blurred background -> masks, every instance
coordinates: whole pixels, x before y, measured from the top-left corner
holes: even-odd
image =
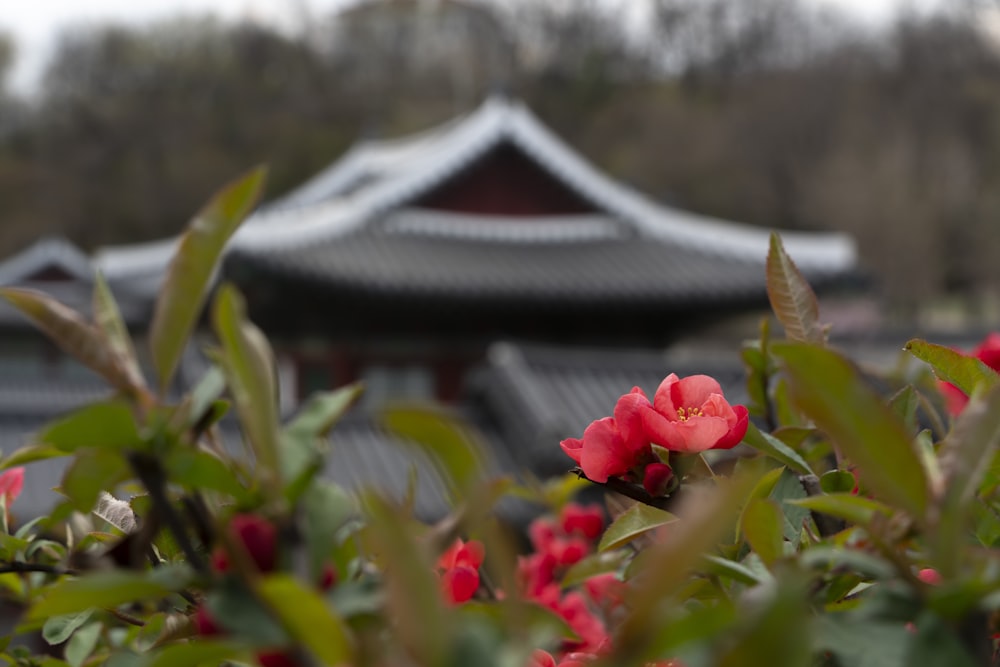
[[[0,22],[0,257],[9,256],[43,235],[64,236],[84,249],[170,237],[215,188],[250,165],[265,161],[273,168],[268,198],[282,194],[320,169],[361,137],[391,137],[422,129],[474,109],[490,92],[503,91],[523,101],[556,133],[613,177],[680,208],[766,227],[845,231],[856,237],[863,267],[873,276],[883,319],[933,328],[965,328],[1000,321],[1000,36],[997,6],[990,2],[893,3],[889,0],[598,0],[548,1],[396,0],[377,2],[264,0],[65,3],[44,0],[3,5]]]
[[[335,433],[338,457],[327,473],[347,485],[372,482],[396,492],[406,488],[412,466],[378,424],[379,403],[394,399],[435,399],[453,406],[485,436],[499,471],[560,474],[570,466],[556,444],[610,411],[616,398],[637,384],[651,394],[668,372],[716,376],[732,403],[748,401],[739,341],[756,336],[767,307],[763,262],[769,229],[798,230],[811,253],[809,276],[834,277],[820,298],[836,342],[858,358],[890,366],[913,334],[968,349],[1000,319],[1000,8],[986,1],[772,0],[284,0],[0,1],[0,284],[39,287],[86,311],[97,266],[108,276],[132,332],[142,339],[171,249],[169,241],[218,187],[259,162],[271,168],[265,205],[241,255],[232,252],[223,273],[246,293],[251,316],[273,340],[286,416],[312,392],[362,380],[368,388],[363,404]],[[21,314],[0,305],[0,449],[13,452],[51,419],[108,394],[107,386],[30,329]],[[38,512],[52,502],[62,463],[31,467],[24,505]],[[205,374],[205,336],[185,355],[172,399]],[[423,516],[445,507],[441,482],[427,471],[416,501]],[[690,234],[703,221],[680,210],[746,225]],[[609,185],[608,177],[647,195],[659,208]],[[321,243],[302,242],[311,229],[327,229]],[[239,442],[234,423],[222,422],[227,441]],[[688,237],[650,234],[681,225]]]

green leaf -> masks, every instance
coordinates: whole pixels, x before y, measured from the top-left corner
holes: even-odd
[[[168,387],[180,357],[205,301],[217,263],[227,242],[242,221],[255,205],[263,186],[267,170],[259,167],[226,186],[211,199],[189,224],[180,240],[157,300],[149,334],[152,354],[162,394]]]
[[[142,573],[119,570],[88,573],[83,577],[62,581],[45,590],[44,596],[32,605],[26,615],[26,621],[43,621],[53,616],[78,613],[92,608],[114,608],[122,604],[150,599],[160,598],[183,589],[188,582],[190,574],[187,570],[164,566],[151,573]]]
[[[396,404],[382,411],[382,421],[389,430],[401,436],[407,444],[415,445],[428,454],[442,472],[455,498],[467,498],[469,493],[475,492],[482,477],[482,450],[471,431],[443,409],[429,405]]]
[[[212,490],[231,496],[238,504],[248,501],[251,496],[238,475],[237,467],[206,451],[187,448],[173,448],[164,459],[164,466],[169,479],[189,490]]]
[[[279,646],[288,644],[291,638],[282,625],[277,622],[269,608],[240,581],[231,577],[227,577],[207,595],[205,603],[212,616],[223,629],[255,646]]]
[[[65,649],[65,657],[68,664],[72,667],[80,667],[91,654],[96,646],[102,630],[102,624],[99,622],[91,622],[78,630],[72,635]]]
[[[704,567],[702,568],[705,573],[728,578],[747,585],[756,585],[766,581],[753,570],[742,563],[737,562],[721,557],[710,555],[704,556]]]
[[[387,603],[389,614],[396,622],[396,636],[419,665],[441,665],[454,628],[448,621],[437,581],[426,553],[415,541],[410,527],[392,506],[378,496],[369,495],[365,503],[371,518],[369,529],[373,544],[385,563]]]
[[[648,654],[661,625],[664,613],[669,614],[674,605],[670,603],[672,595],[687,578],[690,572],[701,564],[706,553],[717,545],[722,535],[730,530],[742,503],[757,481],[753,473],[737,472],[732,478],[720,480],[712,490],[691,488],[691,493],[678,509],[679,520],[667,532],[664,540],[643,552],[645,566],[639,574],[643,582],[642,587],[634,590],[628,605],[629,613],[618,629],[617,640],[619,664],[640,664],[653,658]]]
[[[902,622],[887,622],[863,618],[854,618],[839,614],[820,615],[816,621],[816,634],[813,646],[816,651],[828,651],[837,656],[838,664],[854,667],[905,667],[909,664],[906,659],[907,647],[913,639]]]
[[[0,464],[0,468],[5,469],[37,461],[68,456],[69,452],[58,448],[47,445],[27,445],[16,450],[3,460]]]
[[[831,470],[820,476],[820,487],[825,494],[852,494],[857,482],[854,476],[850,472],[842,470]]]
[[[221,369],[213,365],[203,375],[178,409],[172,420],[175,429],[190,428],[203,421],[210,411],[214,409],[221,395],[225,389],[225,375]]]
[[[235,642],[223,640],[213,640],[201,638],[195,638],[183,643],[175,643],[149,654],[150,658],[142,667],[215,667],[221,664],[229,664],[229,661],[238,660],[241,664],[250,662],[249,656],[246,656],[246,649]]]
[[[891,579],[895,573],[891,564],[877,556],[859,550],[830,546],[814,546],[804,551],[800,556],[800,562],[804,567],[811,568],[825,567],[831,570],[841,569],[855,572],[876,580]]]
[[[673,522],[677,521],[677,517],[663,510],[641,503],[637,503],[620,515],[605,531],[598,546],[598,551],[602,552],[617,548],[626,544],[649,531]]]
[[[728,633],[726,645],[717,662],[713,663],[719,667],[767,666],[772,667],[800,667],[811,664],[811,613],[807,605],[808,593],[808,584],[804,577],[790,573],[772,584],[764,587],[754,605],[749,605],[735,630]]]
[[[131,407],[125,401],[113,400],[108,402],[94,403],[74,412],[50,425],[35,438],[38,444],[53,446],[65,452],[74,452],[82,448],[133,449],[141,446],[142,440],[139,434]]]
[[[761,431],[751,423],[744,438],[743,442],[753,448],[771,457],[797,473],[806,475],[812,473],[810,466],[801,455],[776,437]]]
[[[122,457],[107,450],[92,449],[79,451],[71,464],[66,470],[62,479],[60,490],[69,499],[76,510],[88,514],[96,504],[100,494],[107,489],[113,489],[120,483],[131,478],[132,472]]]
[[[280,473],[278,451],[278,421],[276,388],[273,373],[273,357],[269,346],[260,331],[244,317],[244,300],[232,286],[224,285],[218,290],[213,311],[215,329],[223,347],[225,370],[229,378],[229,384],[240,419],[241,425],[254,450],[259,472],[266,485],[276,491]]]
[[[885,505],[876,501],[847,493],[840,493],[836,494],[827,494],[786,501],[787,503],[832,516],[862,526],[869,525],[877,513],[887,516],[892,515],[892,509]]]
[[[129,388],[145,391],[146,387],[139,365],[133,343],[112,293],[102,274],[96,272],[93,299],[93,312],[97,330],[117,359],[116,365],[120,367],[129,381]]]
[[[777,503],[783,518],[783,534],[786,540],[792,544],[798,544],[804,526],[812,517],[807,509],[788,504],[788,501],[808,497],[798,476],[791,471],[786,469],[782,473],[776,485],[768,497]]]
[[[908,385],[896,393],[891,399],[889,403],[890,408],[901,420],[905,424],[907,431],[911,433],[916,432],[918,427],[917,418],[917,412],[920,402],[920,397],[912,385]]]
[[[93,609],[88,609],[76,613],[56,616],[46,619],[42,629],[42,637],[50,645],[60,644],[68,640],[74,631],[87,622],[93,613]]]
[[[825,335],[818,321],[819,313],[818,303],[814,292],[784,248],[780,238],[776,233],[772,233],[766,266],[767,291],[772,308],[777,318],[784,328],[786,335],[790,340],[820,344],[825,343]]]
[[[961,552],[956,546],[963,543],[965,534],[969,531],[979,488],[1000,445],[1000,386],[994,386],[984,394],[976,394],[956,420],[952,429],[940,446],[939,458],[943,479],[943,496],[937,522],[928,537],[933,547],[935,565],[944,578],[951,578],[958,573]]]
[[[744,534],[748,543],[766,565],[770,566],[784,556],[784,542],[782,528],[784,518],[781,511],[774,501],[763,499],[754,499],[747,506],[743,515],[742,526]]]
[[[932,612],[925,611],[917,617],[914,623],[916,629],[905,660],[906,667],[938,667],[944,665],[951,667],[976,667],[983,663],[974,659],[965,648],[961,640],[952,628]]]
[[[616,550],[590,554],[570,567],[563,576],[560,583],[563,588],[577,585],[596,575],[617,571],[630,556],[626,550]]]
[[[906,511],[919,522],[925,519],[929,503],[929,487],[924,469],[903,424],[861,378],[851,364],[833,352],[816,346],[790,343],[772,345],[773,353],[782,360],[791,379],[792,398],[797,406],[831,438],[840,451],[856,463],[865,486],[890,503]]]
[[[324,601],[316,591],[306,587],[288,574],[269,575],[261,580],[257,590],[267,605],[275,611],[292,637],[303,645],[325,665],[352,665],[352,640],[344,623]]]
[[[310,576],[318,577],[324,565],[329,561],[331,553],[336,544],[338,531],[351,519],[359,514],[355,499],[339,486],[331,482],[320,480],[311,485],[303,494],[301,507],[304,535],[309,555]]]
[[[327,392],[320,392],[313,394],[305,405],[285,427],[285,432],[314,437],[319,437],[327,434],[330,430],[356,401],[363,392],[363,385],[357,383]]]
[[[978,359],[961,353],[946,347],[930,343],[920,339],[911,339],[903,348],[932,367],[939,378],[953,384],[968,396],[972,396],[979,384],[988,389],[996,385],[1000,379],[998,374]]]
[[[99,330],[84,320],[81,315],[48,296],[32,290],[13,288],[0,288],[0,294],[16,307],[64,351],[101,376],[116,388],[126,393],[133,393],[137,388],[131,375],[118,355]]]

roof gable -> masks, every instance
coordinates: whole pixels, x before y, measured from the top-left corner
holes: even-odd
[[[763,261],[769,246],[769,230],[712,218],[665,206],[608,177],[560,139],[521,104],[493,96],[471,114],[424,133],[398,140],[362,143],[304,185],[254,214],[236,236],[235,246],[251,252],[308,247],[365,228],[389,212],[434,200],[432,194],[474,172],[474,166],[502,146],[511,146],[546,175],[547,182],[558,184],[559,191],[574,193],[582,202],[630,227],[633,234],[719,257]],[[784,232],[785,247],[801,268],[835,272],[853,269],[857,259],[853,240],[842,234]],[[468,207],[456,207],[452,199],[452,210],[468,212]]]
[[[85,254],[75,246],[64,239],[48,238],[39,241],[19,253],[0,263],[0,285],[21,285],[37,282],[77,282],[90,283],[93,279],[93,266]]]

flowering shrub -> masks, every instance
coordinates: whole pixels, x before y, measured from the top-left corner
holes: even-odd
[[[917,339],[906,350],[935,374],[880,378],[892,395],[880,395],[852,363],[828,346],[814,296],[775,236],[767,260],[768,294],[785,339],[773,339],[768,321],[744,350],[749,404],[732,406],[712,377],[669,375],[650,398],[637,387],[561,448],[578,467],[564,478],[530,483],[495,479],[466,429],[439,408],[387,408],[383,421],[437,464],[452,491],[451,511],[432,526],[416,520],[408,505],[370,490],[353,495],[317,475],[327,455],[326,434],[357,397],[360,387],[346,387],[316,395],[288,422],[279,421],[270,347],[245,314],[236,289],[222,284],[211,299],[209,320],[217,340],[212,369],[177,402],[166,398],[178,361],[208,296],[211,277],[226,241],[256,199],[264,174],[258,170],[224,189],[201,211],[182,238],[157,302],[148,340],[156,383],[148,384],[113,297],[98,278],[91,322],[37,291],[2,289],[0,293],[114,388],[115,396],[75,411],[37,434],[33,444],[2,457],[0,583],[5,603],[19,610],[14,636],[0,642],[0,662],[6,665],[147,667],[176,665],[537,667],[590,665],[696,667],[748,665],[886,667],[995,665],[1000,595],[1000,384],[989,358],[995,339],[970,356]],[[16,507],[24,464],[57,456],[69,459],[60,489],[65,498],[49,516],[18,525]],[[536,502],[540,514],[525,531],[531,549],[523,550],[493,509],[504,493]],[[231,408],[241,426],[246,452],[217,447],[217,423]],[[953,414],[939,414],[943,381],[968,398]],[[586,488],[603,493],[601,504],[582,505],[575,494]],[[137,490],[127,501],[111,493]]]

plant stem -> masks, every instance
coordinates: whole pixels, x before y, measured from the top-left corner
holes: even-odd
[[[594,484],[616,492],[639,502],[665,511],[673,504],[676,494],[669,496],[652,496],[643,489],[616,477],[609,477],[605,483],[597,482],[587,477],[580,468],[576,467],[570,471],[581,478],[586,479]]]

